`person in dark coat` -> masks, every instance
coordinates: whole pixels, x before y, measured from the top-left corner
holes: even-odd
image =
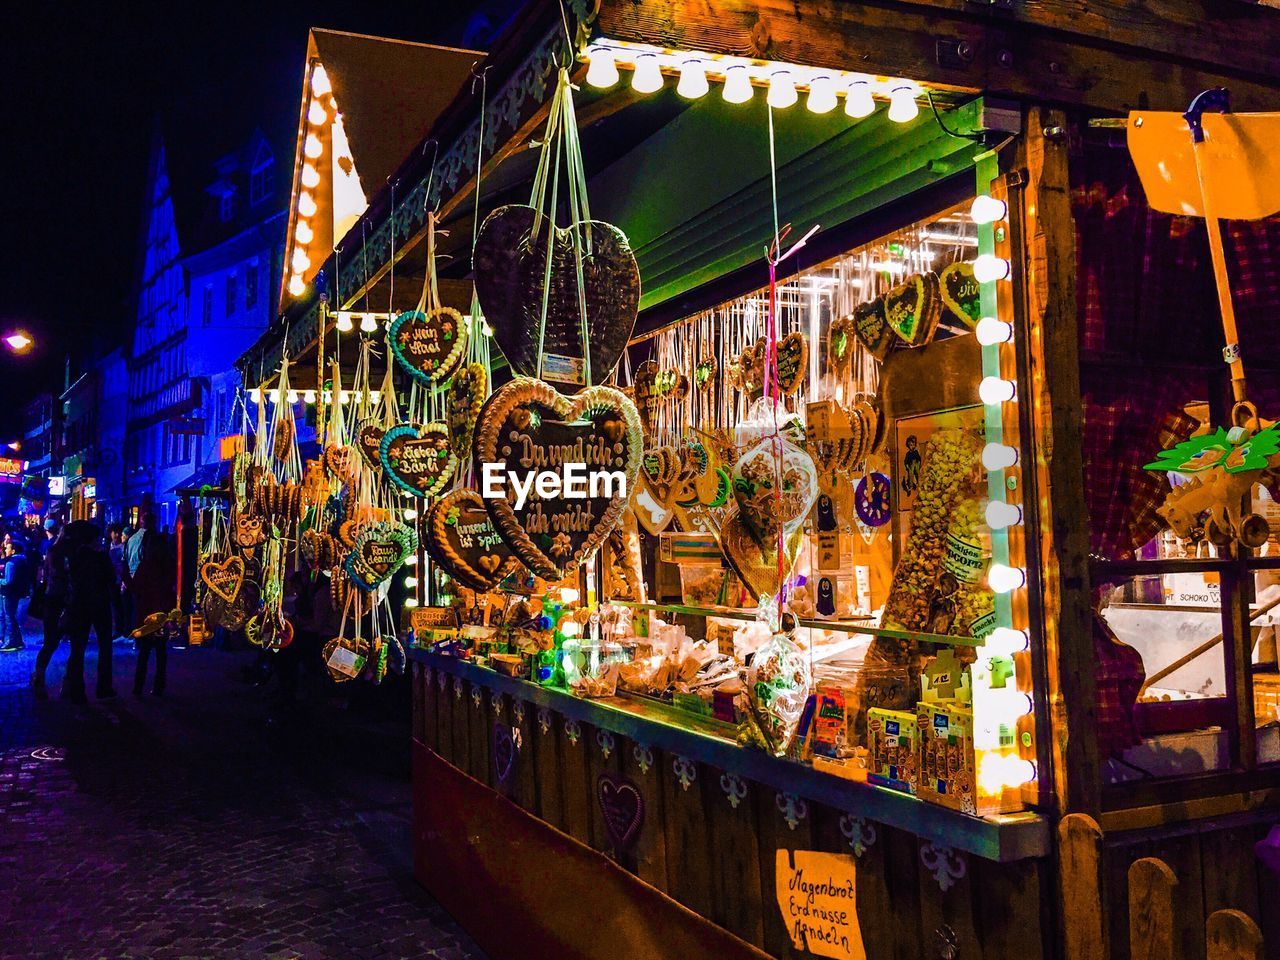
[[[58,528],[56,539],[48,543],[40,572],[37,588],[43,624],[43,643],[37,655],[32,683],[35,697],[40,700],[47,699],[46,672],[53,655],[64,636],[64,614],[70,589],[69,570],[70,555],[78,546],[77,540],[85,535],[82,527],[74,530],[68,525]],[[84,699],[82,677],[79,698],[75,697],[74,688],[64,683],[63,696],[75,699]]]
[[[30,595],[34,581],[30,565],[25,555],[25,545],[10,534],[6,534],[2,544],[3,558],[0,562],[0,631],[0,652],[16,651],[24,648],[19,609],[20,602]]]
[[[71,653],[68,661],[64,692],[70,687],[73,699],[84,700],[84,660],[91,628],[96,637],[98,650],[96,685],[96,698],[101,699],[116,696],[112,680],[112,642],[114,635],[112,619],[112,603],[119,586],[110,558],[103,545],[100,529],[87,521],[73,521],[68,528],[84,524],[82,531],[75,534],[75,546],[68,558],[69,588],[66,611],[66,631],[71,643]]]
[[[139,627],[133,631],[137,646],[137,662],[134,685],[134,696],[142,696],[145,687],[150,655],[154,650],[156,661],[156,670],[152,692],[156,697],[163,694],[166,681],[167,653],[167,640],[162,617],[173,611],[176,604],[176,566],[173,554],[165,537],[151,528],[145,528],[140,546],[140,556],[136,569],[131,575],[129,587],[135,601],[135,616]]]

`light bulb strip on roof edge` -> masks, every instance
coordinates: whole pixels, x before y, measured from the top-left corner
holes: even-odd
[[[914,99],[923,92],[920,84],[912,80],[735,56],[676,50],[604,38],[590,43],[580,57],[588,63],[587,84],[605,89],[620,81],[619,68],[633,70],[632,86],[640,93],[655,92],[666,84],[666,77],[677,77],[677,92],[694,100],[707,92],[708,80],[724,84],[723,98],[732,103],[744,102],[754,97],[754,87],[771,88],[776,75],[784,87],[778,95],[770,94],[771,104],[779,108],[798,102],[800,93],[805,93],[808,108],[815,113],[828,113],[843,98],[848,115],[859,118],[874,112],[874,98],[890,102],[891,118],[903,123],[915,118],[919,111]]]

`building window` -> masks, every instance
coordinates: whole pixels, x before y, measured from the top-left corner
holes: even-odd
[[[203,326],[207,326],[211,323],[213,307],[213,293],[211,285],[206,285],[203,290],[202,309],[201,317]]]
[[[267,199],[270,193],[274,162],[269,159],[252,172],[250,180],[250,204],[255,206]]]
[[[226,277],[226,290],[225,315],[230,316],[235,312],[236,298],[236,286],[237,280],[236,276],[233,272]]]
[[[261,270],[259,265],[255,263],[250,265],[246,268],[245,291],[245,309],[252,309],[256,304],[258,296],[258,291]]]
[[[228,222],[232,219],[234,211],[234,192],[228,191],[221,196],[219,203],[219,209],[220,219],[224,222]]]

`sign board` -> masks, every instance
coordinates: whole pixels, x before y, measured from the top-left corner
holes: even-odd
[[[66,481],[64,476],[49,476],[47,484],[47,491],[50,496],[64,496],[66,492]]]
[[[219,460],[229,460],[234,458],[238,454],[244,452],[245,448],[245,437],[240,434],[229,435],[219,439]]]
[[[91,499],[96,498],[96,483],[91,481],[83,485],[82,490],[82,494],[85,499]]]
[[[5,457],[0,457],[0,481],[18,482],[21,477],[24,466],[24,460]]]
[[[856,878],[856,860],[854,855],[780,849],[776,851],[776,899],[789,936],[795,949],[814,955],[842,960],[867,960],[857,915]]]

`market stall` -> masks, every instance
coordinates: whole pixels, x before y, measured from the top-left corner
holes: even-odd
[[[260,513],[346,596],[342,628],[323,652],[332,671],[359,677],[405,642],[414,689],[415,855],[419,878],[494,956],[1130,956],[1131,937],[1169,943],[1168,956],[1214,956],[1224,942],[1280,948],[1266,904],[1276,891],[1280,774],[1269,573],[1277,568],[1270,412],[1280,404],[1273,335],[1262,320],[1278,299],[1252,265],[1280,239],[1266,198],[1236,212],[1171,203],[1148,178],[1141,144],[1172,115],[1131,104],[1179,110],[1215,78],[1216,48],[1174,82],[1159,71],[1178,43],[1140,53],[1123,31],[1103,43],[1017,11],[996,24],[947,13],[943,38],[910,4],[891,26],[878,8],[690,10],[604,3],[591,13],[531,5],[358,216],[322,266],[302,255],[285,320],[242,360],[259,417],[235,525]],[[306,471],[293,453],[291,393],[312,393],[322,457]],[[1235,107],[1263,106],[1280,80],[1245,54]],[[1055,55],[1047,77],[999,72],[1012,48]],[[1206,116],[1214,145],[1253,119]],[[317,90],[313,61],[303,104],[340,86],[333,68]],[[1169,171],[1196,155],[1147,141]],[[1175,338],[1159,332],[1179,303],[1188,315]],[[1215,858],[1231,857],[1231,882],[1214,875]],[[409,591],[402,614],[388,602],[395,585]],[[301,509],[272,491],[302,489]],[[1080,82],[1086,59],[1105,79]]]

